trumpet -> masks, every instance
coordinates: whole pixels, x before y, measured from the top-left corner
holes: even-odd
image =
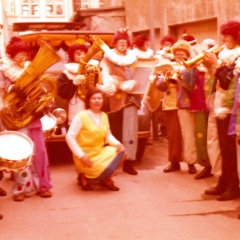
[[[192,68],[193,68],[201,64],[205,55],[204,53],[201,54],[187,61],[182,61],[183,64],[188,71]],[[218,45],[215,46],[207,50],[206,52],[211,53],[218,53],[222,51],[224,49],[225,45],[220,46]]]

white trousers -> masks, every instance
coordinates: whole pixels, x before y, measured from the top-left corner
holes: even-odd
[[[219,176],[221,175],[222,167],[222,160],[220,150],[218,137],[217,126],[216,120],[212,112],[210,112],[208,120],[207,139],[207,147],[209,159],[210,163],[212,167],[212,174]]]
[[[122,142],[125,147],[127,154],[127,160],[136,160],[136,156],[138,139],[138,113],[137,115],[138,110],[136,106],[134,105],[133,105],[123,109],[123,131]]]
[[[181,128],[182,135],[183,141],[183,160],[188,164],[195,164],[197,161],[197,155],[195,142],[194,129],[194,118],[193,113],[189,112],[189,110],[187,109],[178,109],[178,115]]]

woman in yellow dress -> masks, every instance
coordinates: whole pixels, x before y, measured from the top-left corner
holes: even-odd
[[[111,178],[116,170],[123,162],[126,158],[126,153],[123,145],[112,135],[110,131],[108,117],[106,113],[102,112],[102,108],[104,104],[104,97],[102,92],[98,88],[93,87],[89,88],[85,101],[86,110],[80,111],[73,119],[66,136],[67,143],[73,154],[74,163],[78,174],[79,174],[78,179],[83,190],[88,191],[93,190],[91,184],[91,180],[98,181],[101,187],[105,187],[112,191],[117,191],[120,189],[115,186]]]

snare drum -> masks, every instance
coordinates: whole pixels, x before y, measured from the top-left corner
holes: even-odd
[[[45,115],[41,118],[42,128],[42,129],[44,133],[45,138],[47,138],[51,136],[55,131],[56,127],[56,119],[54,115],[50,113],[49,113]]]
[[[31,160],[33,153],[34,146],[32,140],[26,135],[22,133],[15,131],[4,131],[0,133],[0,170],[4,170],[9,172],[11,171],[18,172],[18,171],[23,169],[28,166],[31,165]]]

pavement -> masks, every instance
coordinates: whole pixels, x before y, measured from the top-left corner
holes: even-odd
[[[203,195],[204,190],[215,185],[217,181],[217,176],[200,180],[195,180],[193,175],[187,174],[187,164],[181,162],[181,171],[170,173],[163,173],[163,168],[167,166],[167,141],[160,140],[152,145],[148,145],[141,160],[134,163],[139,175],[133,176],[125,173],[120,169],[114,179],[116,185],[121,188],[119,192],[112,192],[94,185],[94,191],[85,192],[77,185],[75,169],[67,148],[58,144],[50,147],[55,154],[50,154],[51,160],[51,175],[54,186],[52,190],[53,196],[47,199],[42,198],[35,194],[29,197],[22,202],[13,202],[11,193],[12,181],[9,173],[4,173],[4,179],[0,182],[0,186],[7,191],[7,197],[0,197],[0,213],[4,215],[0,223],[0,240],[7,240],[124,240],[184,240],[210,240],[214,239],[223,240],[235,240],[240,239],[240,221],[238,217],[240,210],[240,199],[223,202],[216,201],[215,197]],[[202,166],[196,165],[198,173]]]

